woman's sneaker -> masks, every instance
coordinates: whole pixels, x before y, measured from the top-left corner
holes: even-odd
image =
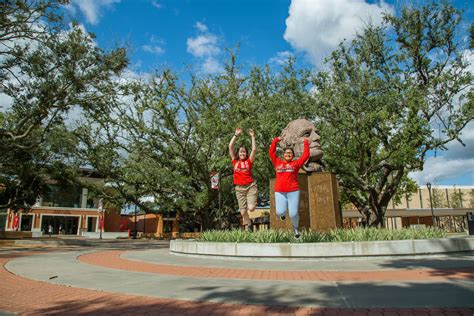
[[[295,239],[299,239],[300,235],[299,231],[296,229],[294,229],[294,235]]]

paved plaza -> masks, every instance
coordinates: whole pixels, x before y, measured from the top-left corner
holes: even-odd
[[[169,252],[169,243],[164,241],[142,241],[138,240],[106,241],[93,240],[86,245],[68,245],[33,247],[3,246],[0,250],[0,314],[44,314],[171,315],[413,315],[474,315],[474,257],[472,253],[430,256],[338,259],[260,260],[217,258],[202,258],[174,255]]]

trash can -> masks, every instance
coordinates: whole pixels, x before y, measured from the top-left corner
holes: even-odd
[[[472,212],[467,212],[466,215],[467,215],[468,233],[470,235],[474,235],[474,217]]]

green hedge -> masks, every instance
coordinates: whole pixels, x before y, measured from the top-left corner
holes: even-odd
[[[295,242],[309,243],[314,242],[337,242],[360,241],[376,241],[397,240],[420,239],[444,238],[448,235],[446,231],[436,228],[423,228],[394,230],[371,228],[358,228],[354,229],[337,229],[326,232],[308,231],[302,231],[299,240],[295,239],[292,232],[288,231],[274,230],[263,230],[251,233],[246,231],[236,229],[232,230],[212,230],[203,232],[201,236],[198,240],[204,242],[227,242],[250,243],[272,243]]]

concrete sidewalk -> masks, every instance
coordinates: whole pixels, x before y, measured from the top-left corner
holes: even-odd
[[[3,269],[0,274],[0,310],[11,312],[49,314],[61,313],[80,314],[114,313],[129,314],[208,314],[214,311],[218,314],[293,314],[400,315],[474,315],[474,256],[470,254],[452,256],[406,257],[332,260],[295,260],[289,261],[255,260],[203,259],[171,255],[166,242],[128,242],[97,243],[99,247],[90,246],[86,248],[50,249],[37,253],[13,249],[0,251]]]

